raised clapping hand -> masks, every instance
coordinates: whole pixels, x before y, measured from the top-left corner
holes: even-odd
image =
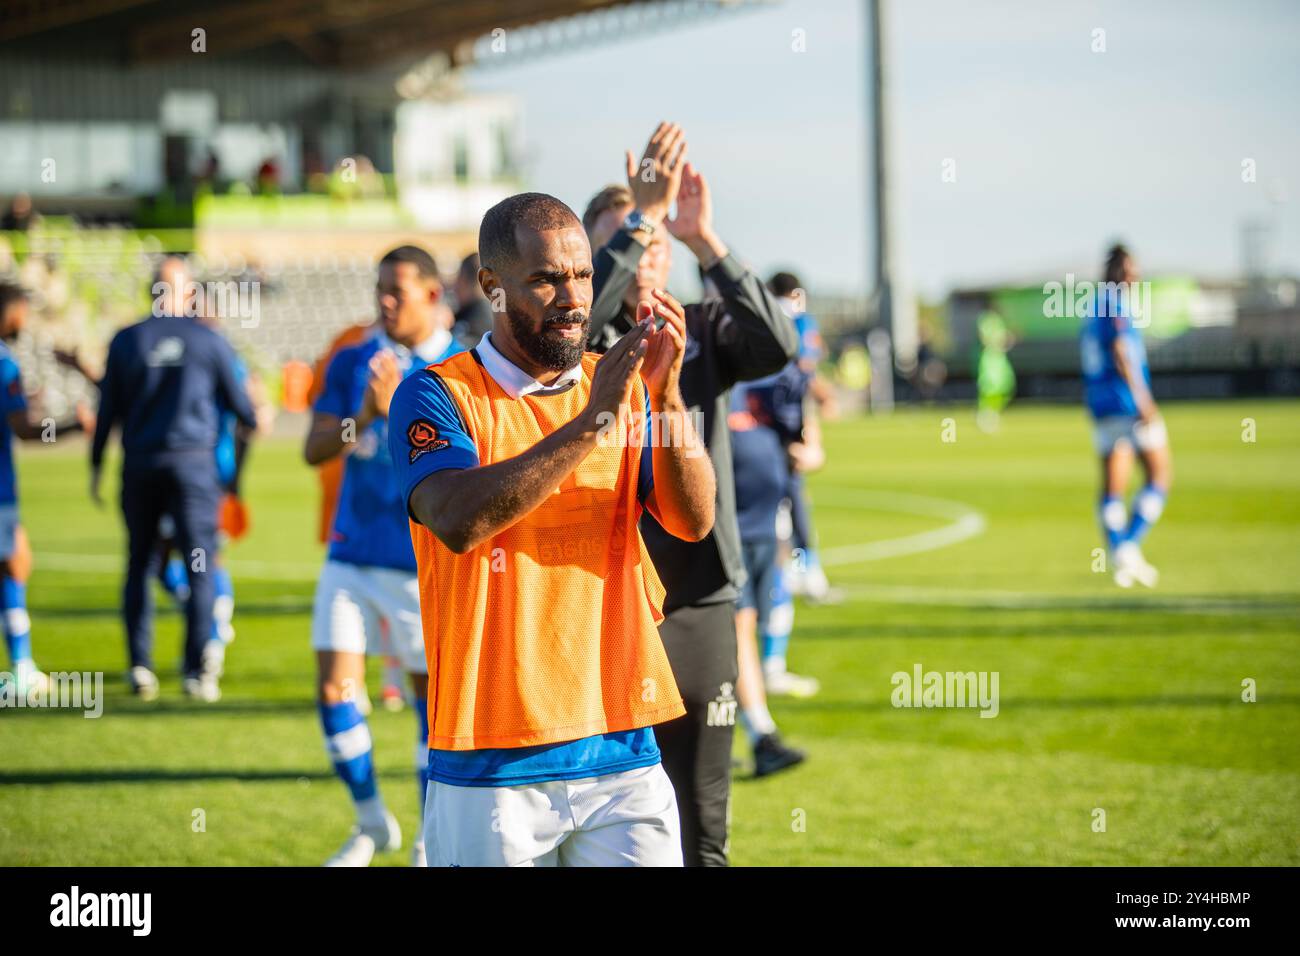
[[[631,150],[625,152],[627,179],[638,211],[657,225],[663,222],[667,216],[670,205],[678,195],[683,174],[687,145],[681,127],[676,124],[661,122],[652,136],[638,165]]]

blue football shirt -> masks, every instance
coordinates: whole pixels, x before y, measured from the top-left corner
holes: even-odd
[[[1126,290],[1121,290],[1117,300],[1111,298],[1103,291],[1098,292],[1091,315],[1083,319],[1080,335],[1081,365],[1085,387],[1085,402],[1093,418],[1138,415],[1137,405],[1129,386],[1117,368],[1112,347],[1118,341],[1127,354],[1130,363],[1149,388],[1150,378],[1145,347],[1139,332],[1133,326]]]
[[[345,457],[344,475],[328,547],[329,560],[415,572],[416,566],[405,503],[397,471],[389,454],[388,419],[379,417],[355,437],[357,446]],[[330,362],[323,390],[315,405],[315,411],[342,419],[353,418],[360,412],[369,377],[369,362],[381,349],[393,352],[405,377],[421,371],[430,363],[441,361],[463,350],[447,333],[446,339],[430,340],[413,353],[382,335],[372,336],[368,341],[339,351]]]
[[[15,411],[26,411],[27,405],[18,364],[7,345],[0,342],[0,505],[17,504],[17,484],[12,446],[13,435],[8,423],[8,415]]]

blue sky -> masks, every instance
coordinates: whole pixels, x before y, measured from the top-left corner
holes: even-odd
[[[1095,271],[1106,243],[1121,236],[1138,252],[1147,270],[1227,278],[1240,272],[1241,223],[1262,218],[1273,224],[1272,262],[1276,270],[1300,274],[1300,7],[1289,0],[1090,2],[1079,0],[894,0],[892,28],[903,250],[916,289],[934,299],[955,286]],[[600,185],[620,179],[623,148],[639,150],[660,118],[676,119],[687,129],[692,159],[711,181],[718,227],[734,248],[763,273],[792,265],[815,291],[863,292],[873,283],[865,79],[870,56],[861,0],[788,0],[765,8],[702,20],[667,31],[509,65],[474,68],[469,88],[513,92],[522,104],[527,182],[580,208]],[[691,254],[677,247],[675,274],[689,285]],[[1254,160],[1256,182],[1242,183],[1242,160]],[[1091,50],[1097,28],[1105,30],[1105,53]],[[791,49],[795,29],[804,31],[805,52]],[[954,160],[956,182],[942,181],[947,159]]]

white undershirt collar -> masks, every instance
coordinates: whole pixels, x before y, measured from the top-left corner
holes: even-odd
[[[486,371],[513,400],[532,393],[548,393],[564,390],[572,383],[580,380],[582,373],[581,362],[563,373],[549,385],[541,383],[502,355],[490,341],[491,332],[486,332],[475,349]]]
[[[413,356],[426,363],[432,363],[441,357],[451,343],[451,332],[438,327],[430,336],[410,349],[394,341],[382,331],[378,333],[381,347],[390,350],[404,363],[409,363]]]

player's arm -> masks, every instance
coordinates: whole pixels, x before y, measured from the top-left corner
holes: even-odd
[[[343,411],[347,401],[346,377],[351,373],[344,363],[331,362],[323,392],[316,405],[304,448],[304,457],[309,465],[318,465],[348,452],[356,446],[357,436],[377,419],[387,417],[392,398],[403,377],[393,355],[387,351],[379,351],[370,359],[369,376],[361,407],[354,418],[345,419]]]
[[[441,414],[434,403],[420,404],[415,390],[440,388],[431,381],[408,380],[398,392],[399,414],[389,423],[390,451],[399,470],[405,469],[408,510],[413,519],[431,530],[442,543],[456,553],[465,553],[503,531],[539,506],[596,446],[602,426],[616,419],[619,405],[626,402],[645,351],[646,328],[639,324],[616,343],[597,363],[588,404],[578,416],[517,457],[486,465],[458,468],[459,454],[439,460],[458,446],[448,443],[447,432],[457,428],[454,412]]]
[[[214,333],[210,340],[215,374],[216,398],[219,404],[230,410],[241,424],[250,429],[256,429],[258,421],[247,389],[236,371],[238,360],[232,347],[221,335]]]
[[[30,420],[26,409],[9,411],[6,420],[9,428],[16,438],[25,441],[44,440],[47,436],[46,427],[43,423]],[[52,434],[56,436],[84,431],[94,431],[94,418],[85,407],[79,404],[77,408],[77,417],[53,424]]]
[[[3,412],[7,425],[15,437],[24,441],[42,440],[51,437],[44,422],[31,421],[18,366],[11,360],[6,360],[0,367],[0,408]],[[76,418],[59,423],[53,423],[53,437],[63,434],[94,429],[94,418],[85,406],[78,402],[76,409]]]
[[[669,435],[671,440],[657,442],[652,450],[654,487],[646,501],[646,506],[667,532],[682,540],[698,541],[707,536],[713,526],[716,489],[714,471],[701,439],[694,429],[679,387],[679,377],[685,349],[686,327],[684,310],[676,299],[662,290],[654,290],[655,302],[638,304],[638,325],[652,321],[651,314],[664,320],[663,326],[651,336],[641,373],[647,392],[652,412],[669,425],[658,430],[660,436]]]
[[[1120,331],[1111,342],[1111,350],[1116,369],[1128,386],[1136,404],[1140,418],[1144,421],[1150,421],[1159,417],[1159,411],[1142,375],[1131,360],[1126,344],[1126,335]]]

